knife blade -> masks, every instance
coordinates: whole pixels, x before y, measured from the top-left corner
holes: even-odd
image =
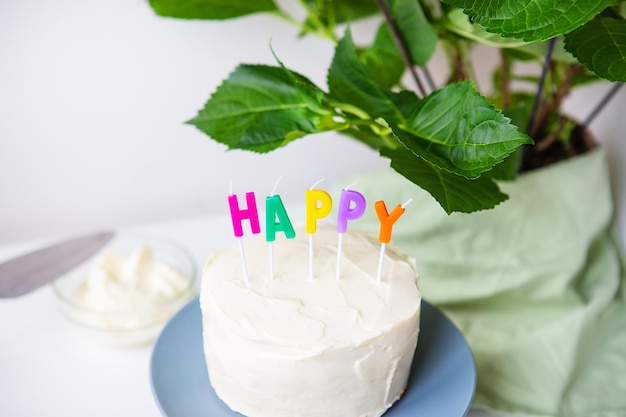
[[[107,244],[116,234],[111,231],[105,231],[69,239],[22,255],[0,264],[0,298],[8,298],[21,296],[53,281],[91,257]]]

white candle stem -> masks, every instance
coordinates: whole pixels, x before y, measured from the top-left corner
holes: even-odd
[[[270,280],[273,280],[274,278],[274,264],[273,247],[273,243],[271,242],[269,242],[269,256],[270,276]]]
[[[336,267],[336,280],[339,281],[341,272],[341,265],[342,251],[343,233],[339,233],[338,236],[337,258]]]
[[[381,282],[382,278],[382,274],[384,258],[386,249],[386,245],[385,243],[381,243],[380,253],[379,260],[377,275],[377,284],[378,286]]]
[[[237,239],[239,248],[242,265],[244,281],[247,285],[249,282],[247,264],[242,240],[243,239],[239,238]]]
[[[313,234],[309,234],[309,281],[313,281],[314,274],[313,267]]]

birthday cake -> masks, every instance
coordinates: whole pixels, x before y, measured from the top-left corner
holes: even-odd
[[[270,253],[268,242],[258,235],[242,242],[245,253],[245,266],[238,245],[216,252],[208,259],[204,269],[200,298],[202,312],[204,349],[210,381],[217,395],[233,410],[250,417],[379,417],[404,394],[418,337],[421,295],[418,286],[418,276],[413,259],[391,244],[385,247],[383,264],[379,260],[381,246],[375,235],[349,231],[342,235],[341,254],[338,258],[338,233],[334,227],[320,226],[313,236],[313,263],[309,259],[310,235],[297,228],[295,238],[274,240]]]

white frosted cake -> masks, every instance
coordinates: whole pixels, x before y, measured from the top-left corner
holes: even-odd
[[[380,245],[375,236],[350,231],[343,236],[340,278],[336,275],[338,238],[335,228],[319,226],[314,236],[314,277],[309,279],[308,234],[298,229],[296,238],[287,240],[282,235],[273,243],[274,277],[270,277],[269,246],[262,236],[243,239],[248,269],[248,283],[245,282],[239,250],[236,245],[213,254],[205,264],[200,297],[203,322],[204,349],[211,384],[218,395],[231,409],[250,417],[380,417],[405,391],[418,334],[421,296],[418,287],[418,277],[413,259],[392,245],[387,246],[380,284],[377,279]]]

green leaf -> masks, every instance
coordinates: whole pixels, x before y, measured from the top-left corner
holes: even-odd
[[[520,131],[499,111],[495,110],[488,100],[479,94],[469,82],[458,82],[446,86],[421,100],[413,110],[404,125],[394,128],[394,132],[405,146],[417,155],[446,170],[471,179],[490,169],[509,155],[521,144],[532,143],[531,139]]]
[[[378,7],[375,0],[342,0],[340,1],[324,1],[325,4],[330,4],[334,11],[335,19],[337,23],[350,22],[369,16],[376,14],[378,11]]]
[[[405,148],[396,149],[381,149],[381,155],[391,159],[391,167],[399,173],[431,194],[447,213],[458,212],[468,213],[491,208],[506,200],[508,196],[500,191],[496,183],[489,176],[482,176],[473,180],[448,172],[437,167]]]
[[[149,3],[155,13],[161,16],[188,19],[214,19],[216,20],[233,18],[259,12],[265,12],[278,10],[276,6],[272,0],[237,1],[238,0],[149,0]]]
[[[517,126],[527,126],[529,121],[531,111],[534,99],[534,94],[518,93],[514,93],[509,96],[510,105],[502,110],[506,117],[510,118],[513,124]],[[525,146],[520,146],[502,161],[493,167],[489,174],[494,180],[514,180],[518,175],[523,161]]]
[[[412,91],[406,90],[402,90],[396,93],[391,93],[390,96],[394,104],[398,109],[402,115],[402,120],[405,121],[409,118],[414,109],[418,106],[420,102],[420,98]]]
[[[396,24],[409,50],[409,52],[414,63],[420,66],[426,64],[433,54],[437,45],[438,37],[425,15],[418,0],[387,0],[393,20]]]
[[[386,24],[380,26],[375,39],[371,47],[362,51],[359,55],[359,59],[365,64],[369,71],[371,77],[382,89],[390,89],[394,86],[398,85],[405,69],[405,65],[395,44],[389,29]]]
[[[336,1],[314,0],[306,0],[306,4],[311,11],[316,14],[316,18],[327,24],[332,22],[336,23],[351,22],[374,14],[378,12],[378,7],[375,0],[346,0]]]
[[[331,112],[322,105],[323,92],[303,76],[280,67],[260,65],[240,65],[218,88],[195,118],[187,122],[219,142],[225,144],[231,149],[244,149],[259,152],[268,152],[304,135],[319,132],[327,128]]]
[[[593,20],[565,37],[566,47],[571,53],[591,71],[600,77],[611,81],[626,82],[626,20],[598,16]]]
[[[511,37],[528,41],[545,40],[568,33],[594,18],[599,13],[612,4],[613,0],[493,0],[489,1],[469,0],[444,0],[445,2],[464,9],[465,13],[473,18],[473,21],[485,27],[488,32],[497,33],[504,37]]]
[[[393,102],[388,95],[376,82],[372,77],[367,67],[359,60],[349,29],[337,45],[327,78],[329,89],[329,96],[338,101],[348,103],[361,109],[370,115],[372,119],[383,116],[398,117],[398,111]]]
[[[469,17],[460,9],[454,9],[447,13],[443,24],[445,28],[456,34],[475,41],[485,44],[501,48],[510,48],[524,46],[526,42],[515,39],[506,39],[497,34],[487,32],[482,26],[471,23]]]
[[[496,180],[506,180],[511,181],[517,178],[521,166],[523,161],[524,151],[524,147],[518,147],[515,151],[508,156],[500,163],[494,166],[489,173],[490,177]]]

